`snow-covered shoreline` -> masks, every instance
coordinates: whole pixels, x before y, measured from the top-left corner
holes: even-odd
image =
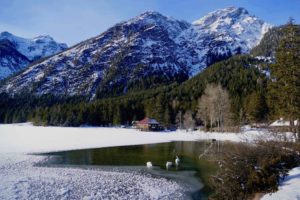
[[[95,148],[118,146],[157,143],[176,141],[190,141],[215,139],[225,141],[225,140],[237,142],[246,141],[251,141],[266,134],[264,131],[252,130],[251,129],[247,130],[242,133],[212,133],[196,131],[190,132],[183,131],[165,132],[142,132],[134,129],[118,128],[94,127],[52,127],[34,126],[29,123],[23,123],[19,124],[0,124],[0,152],[34,153],[68,150]]]
[[[71,128],[73,127],[40,127],[34,126],[29,123],[21,124],[0,124],[0,199],[56,199],[54,198],[65,199],[71,198],[80,199],[98,199],[110,197],[129,199],[183,199],[184,189],[181,185],[174,181],[162,178],[148,176],[144,174],[125,172],[109,172],[86,169],[45,167],[35,166],[35,163],[44,159],[46,157],[27,155],[30,153],[35,153],[68,150],[144,144],[157,143],[175,141],[189,141],[213,139],[240,142],[244,141],[250,142],[259,137],[271,137],[266,131],[247,129],[238,134],[234,133],[207,133],[198,131],[190,132],[181,131],[169,132],[141,132],[133,129],[115,128],[91,127]],[[271,196],[265,195],[262,199],[281,199],[288,190],[291,195],[296,200],[300,195],[298,191],[292,190],[299,187],[300,179],[300,170],[294,168],[277,192]]]
[[[0,199],[40,199],[84,199],[88,200],[97,199],[159,199],[167,197],[170,199],[184,199],[186,195],[184,191],[188,190],[188,186],[169,179],[156,177],[137,171],[125,171],[103,170],[95,168],[59,167],[43,167],[35,164],[46,158],[43,156],[23,155],[25,156],[17,155],[20,162],[5,164],[0,166]],[[4,156],[0,154],[0,160]]]

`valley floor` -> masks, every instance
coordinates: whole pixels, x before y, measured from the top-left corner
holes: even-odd
[[[133,129],[88,127],[80,128],[48,127],[37,127],[33,126],[29,123],[22,124],[0,125],[0,199],[108,199],[106,198],[117,199],[183,199],[186,186],[168,179],[155,177],[142,173],[138,172],[91,169],[75,168],[43,167],[36,164],[41,162],[46,158],[42,156],[27,155],[30,153],[35,153],[66,150],[92,148],[153,143],[176,141],[187,141],[211,139],[228,140],[237,142],[244,141],[252,141],[259,137],[269,137],[265,131],[261,131],[248,129],[241,134],[229,133],[206,133],[197,131],[191,132],[180,131],[172,132],[141,132]],[[291,170],[290,174],[282,184],[279,190],[271,196],[265,195],[262,199],[300,199],[300,191],[295,188],[300,188],[300,168],[296,168]]]

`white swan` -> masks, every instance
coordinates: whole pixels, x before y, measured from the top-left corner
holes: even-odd
[[[168,169],[174,164],[172,162],[168,161],[166,163],[166,168]]]
[[[178,156],[177,155],[175,160],[176,166],[178,166],[180,162],[180,160]]]
[[[153,166],[152,163],[153,162],[148,161],[146,164],[147,167],[150,168]]]

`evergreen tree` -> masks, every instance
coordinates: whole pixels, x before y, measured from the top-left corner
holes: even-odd
[[[259,92],[252,92],[246,99],[246,103],[245,107],[247,120],[252,123],[258,122],[262,122],[265,118],[265,116],[268,110],[266,102],[264,95]]]
[[[116,125],[120,125],[121,123],[121,109],[119,105],[115,105],[115,109],[113,113],[113,124]]]
[[[292,130],[293,131],[300,132],[294,128],[295,124],[293,123],[295,119],[300,119],[300,35],[299,30],[295,24],[291,20],[284,30],[284,35],[282,39],[276,52],[276,63],[270,66],[271,74],[271,80],[268,85],[269,93],[269,103],[274,110],[275,117],[282,117],[290,121]]]

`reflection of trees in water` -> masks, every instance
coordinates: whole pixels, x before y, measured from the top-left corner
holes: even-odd
[[[205,152],[205,156],[202,157],[203,161],[208,160],[213,160],[223,147],[222,143],[210,140],[208,141],[187,141],[164,143],[151,144],[128,146],[93,149],[80,150],[61,152],[56,152],[50,155],[57,155],[61,157],[59,164],[92,165],[145,165],[146,162],[151,161],[154,165],[165,166],[166,161],[170,161],[175,162],[176,156],[177,155],[184,160],[191,162],[195,162],[201,154]]]
[[[175,145],[176,153],[181,155],[192,156],[203,158],[204,158],[205,155],[205,159],[214,157],[221,153],[224,146],[223,144],[224,142],[216,140],[207,140],[209,141],[193,142],[176,142]]]

